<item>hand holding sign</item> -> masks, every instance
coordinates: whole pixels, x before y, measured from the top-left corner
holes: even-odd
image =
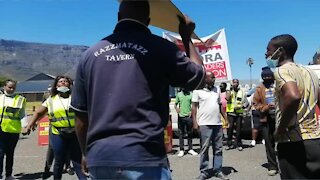
[[[184,16],[180,10],[169,0],[149,0],[150,10],[150,25],[152,25],[172,32],[179,33],[179,29],[180,19],[177,17],[184,17]],[[193,32],[191,35],[192,38],[200,40],[200,38]],[[120,2],[123,0],[117,0]]]
[[[184,17],[182,17],[178,15],[177,17],[178,17],[180,23],[179,24],[179,33],[182,38],[182,39],[186,39],[190,40],[195,28],[195,23],[192,21],[191,20],[188,16],[184,15]]]
[[[180,23],[179,24],[179,33],[182,38],[182,39],[185,49],[187,56],[190,57],[190,46],[189,42],[191,42],[191,35],[192,35],[195,28],[195,23],[190,20],[188,16],[183,16],[178,15],[177,17],[178,17]],[[194,47],[193,48],[194,50]]]

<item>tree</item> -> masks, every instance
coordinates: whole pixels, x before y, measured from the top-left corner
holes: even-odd
[[[5,85],[5,81],[9,79],[10,78],[8,78],[4,76],[0,76],[0,88],[1,90],[4,85]]]
[[[249,66],[250,68],[250,90],[252,87],[252,73],[251,68],[254,63],[254,60],[252,58],[248,58],[246,62]]]

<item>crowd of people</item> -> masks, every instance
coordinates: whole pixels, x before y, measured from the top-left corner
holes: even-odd
[[[25,115],[26,98],[14,93],[17,82],[10,80],[6,81],[0,99],[0,175],[2,179],[3,162],[6,156],[5,179],[13,179],[12,170],[14,158],[14,152],[20,133],[27,135],[32,131],[43,116],[47,115],[50,121],[49,139],[54,158],[53,179],[61,179],[64,165],[70,160],[79,179],[162,179],[172,179],[169,163],[164,144],[164,129],[167,125],[169,113],[168,99],[170,86],[182,88],[182,92],[178,94],[175,108],[179,116],[180,144],[178,156],[184,156],[184,134],[188,133],[188,153],[195,156],[200,154],[199,179],[207,179],[213,176],[222,179],[229,179],[222,171],[224,130],[227,129],[227,145],[225,150],[236,149],[241,152],[243,148],[240,132],[244,113],[248,105],[244,91],[239,87],[239,79],[233,79],[229,89],[225,83],[215,86],[215,74],[205,70],[203,62],[190,40],[196,25],[187,16],[179,17],[179,30],[186,53],[182,53],[176,45],[153,34],[148,28],[150,20],[150,9],[148,1],[137,1],[123,0],[120,4],[117,23],[114,32],[86,51],[79,63],[74,84],[70,78],[65,76],[56,77],[48,97],[29,119],[26,127],[21,128],[21,120]],[[294,62],[294,56],[298,46],[297,42],[293,36],[286,34],[273,37],[267,45],[266,57],[268,66],[262,69],[261,77],[263,81],[256,89],[252,102],[254,130],[262,129],[268,163],[268,174],[272,176],[280,172],[281,179],[313,179],[320,178],[320,131],[315,114],[315,108],[320,105],[319,80],[313,71]],[[201,148],[200,152],[194,152],[192,145],[192,130],[200,132]],[[209,165],[209,146],[213,148],[213,174],[208,173]],[[44,177],[50,168],[50,159],[45,167]],[[256,145],[255,136],[251,144]],[[236,134],[233,142],[234,130]],[[272,72],[270,68],[276,68]]]

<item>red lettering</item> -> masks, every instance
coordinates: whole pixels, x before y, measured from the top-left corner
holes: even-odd
[[[227,77],[227,72],[225,64],[225,62],[217,62],[219,63],[214,63],[206,64],[204,65],[206,69],[207,70],[213,72],[215,76],[218,79],[222,79],[223,77],[223,79]]]
[[[207,52],[211,50],[215,49],[217,50],[222,48],[221,45],[217,44],[213,45],[210,45],[206,44],[208,45],[201,43],[195,43],[194,45],[199,53],[203,52]],[[181,40],[177,40],[176,39],[175,44],[178,46],[180,50],[185,51],[185,49],[183,44]]]

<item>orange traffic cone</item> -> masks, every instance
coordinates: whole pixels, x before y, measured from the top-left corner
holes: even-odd
[[[171,116],[170,114],[169,119],[166,129],[164,131],[164,139],[166,151],[168,153],[172,152],[172,135],[173,137],[172,126]]]

